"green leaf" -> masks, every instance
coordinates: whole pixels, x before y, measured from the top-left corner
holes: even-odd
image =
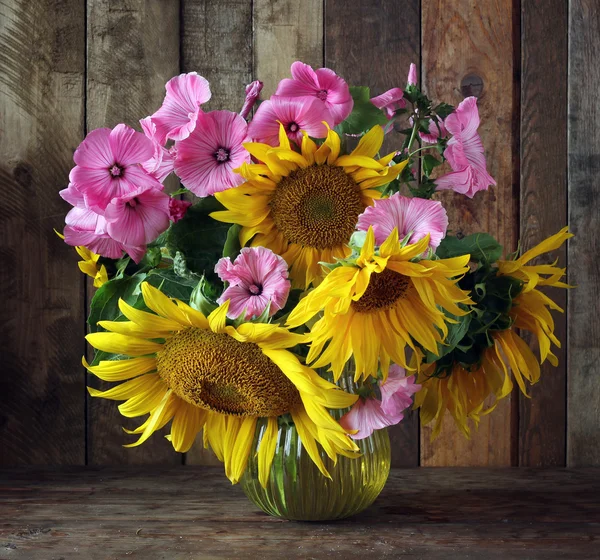
[[[167,239],[167,247],[172,257],[179,251],[184,257],[189,270],[199,275],[205,275],[208,279],[216,278],[214,271],[214,266],[221,257],[223,252],[223,248],[227,239],[230,224],[217,221],[208,215],[215,211],[223,210],[225,208],[213,197],[207,197],[188,209],[185,217],[171,227],[168,232]]]
[[[441,103],[435,107],[434,111],[440,118],[444,119],[450,114],[454,111],[454,106],[445,103]]]
[[[241,230],[241,226],[237,224],[233,224],[228,230],[226,240],[224,244],[223,251],[223,257],[229,257],[233,261],[239,254],[241,250],[241,247],[239,239],[239,235]]]
[[[496,261],[502,256],[502,246],[496,241],[494,237],[486,233],[475,233],[460,239],[454,236],[447,235],[442,241],[440,245],[437,249],[436,254],[439,258],[451,258],[468,254],[471,254],[471,260],[476,262],[491,263]]]
[[[170,297],[179,299],[187,303],[190,299],[191,295],[199,280],[196,278],[187,278],[180,276],[172,269],[154,269],[147,274],[146,279],[151,285],[159,289],[165,294]]]
[[[446,337],[445,344],[438,344],[438,352],[436,356],[430,352],[426,351],[426,362],[431,364],[440,358],[454,351],[455,349],[461,342],[467,333],[471,322],[471,315],[469,314],[458,317],[448,313],[446,315],[459,322],[455,323],[447,323],[448,329],[448,336]]]
[[[97,332],[98,328],[97,323],[102,320],[114,321],[119,319],[122,315],[118,307],[118,300],[122,299],[132,306],[139,308],[139,303],[142,297],[141,292],[140,285],[147,275],[139,274],[131,277],[116,278],[107,282],[96,291],[90,305],[90,313],[88,318],[88,322],[91,332]]]
[[[212,311],[218,307],[218,305],[216,301],[219,296],[220,292],[203,277],[202,277],[194,289],[190,297],[190,301],[189,302],[190,306],[204,314],[207,318]]]
[[[346,134],[360,134],[366,132],[377,125],[386,125],[387,119],[383,112],[370,102],[370,90],[366,87],[351,87],[350,92],[354,101],[353,109],[351,113],[336,129],[339,133]]]
[[[423,171],[426,176],[429,176],[434,168],[439,166],[443,163],[431,155],[428,154],[423,157],[422,162]]]

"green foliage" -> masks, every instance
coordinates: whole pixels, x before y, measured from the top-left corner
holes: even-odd
[[[428,177],[434,169],[442,164],[442,162],[433,156],[428,154],[423,157],[422,161],[422,165],[423,173]]]
[[[366,132],[376,125],[386,125],[387,119],[383,112],[370,102],[370,88],[362,86],[358,87],[351,85],[350,92],[354,101],[353,109],[350,115],[341,124],[336,127],[336,131],[341,134],[360,134]]]
[[[494,237],[486,233],[476,233],[460,238],[448,235],[444,238],[436,251],[438,258],[450,258],[470,254],[473,262],[492,263],[498,260],[502,254],[502,246],[498,243]]]
[[[229,227],[227,234],[226,240],[223,247],[223,257],[229,257],[233,261],[239,254],[241,250],[241,247],[239,239],[240,232],[242,228],[239,224],[234,224]]]
[[[190,297],[190,306],[207,316],[218,306],[216,301],[221,293],[222,292],[209,282],[203,276],[194,289]]]
[[[185,217],[171,227],[167,232],[166,247],[173,258],[179,252],[185,260],[187,268],[192,272],[210,279],[215,279],[214,266],[222,255],[223,248],[227,239],[230,225],[213,219],[208,214],[225,208],[213,197],[207,197],[188,209]]]
[[[159,268],[149,272],[146,277],[146,281],[153,286],[159,289],[165,294],[170,297],[179,299],[187,303],[190,299],[192,292],[200,280],[195,277],[186,277],[178,275],[173,268]]]

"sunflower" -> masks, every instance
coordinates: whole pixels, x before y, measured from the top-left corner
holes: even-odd
[[[442,308],[458,317],[468,313],[457,305],[472,303],[468,295],[456,286],[457,278],[468,271],[469,255],[450,259],[412,261],[427,251],[429,240],[428,235],[416,243],[404,246],[399,240],[396,228],[376,252],[373,228],[370,227],[358,258],[353,262],[348,260],[331,271],[320,285],[303,298],[289,316],[288,325],[292,327],[305,323],[323,309],[323,316],[314,324],[309,335],[311,345],[307,360],[314,367],[322,367],[330,364],[334,377],[338,379],[346,362],[354,355],[356,379],[377,376],[379,364],[385,380],[391,361],[413,370],[406,362],[405,351],[407,345],[417,352],[415,341],[434,354],[448,333],[445,315]]]
[[[86,338],[91,345],[100,350],[129,357],[118,361],[101,361],[96,367],[83,363],[91,373],[106,381],[125,381],[106,391],[87,388],[91,396],[124,401],[118,408],[125,417],[149,416],[145,422],[131,433],[140,435],[139,440],[125,447],[138,446],[172,419],[170,439],[176,451],[188,451],[199,431],[203,429],[204,445],[212,448],[218,458],[225,463],[225,473],[233,483],[237,483],[245,469],[259,419],[266,423],[258,452],[260,482],[265,487],[273,459],[278,432],[278,416],[290,413],[305,449],[323,474],[328,476],[318,448],[317,441],[333,460],[339,454],[355,458],[358,448],[326,409],[352,406],[357,398],[323,379],[286,350],[303,341],[303,337],[273,324],[245,323],[236,328],[226,325],[227,301],[207,317],[180,301],[172,300],[151,285],[143,283],[141,287],[145,304],[153,313],[137,310],[121,300],[118,307],[129,321],[102,321],[98,324],[109,332],[90,333]]]
[[[469,419],[477,426],[481,415],[491,412],[500,400],[509,395],[513,388],[512,376],[522,392],[528,398],[526,383],[533,384],[540,380],[540,366],[546,359],[554,366],[558,365],[558,360],[551,348],[553,344],[560,348],[560,342],[554,334],[554,323],[550,310],[563,311],[553,300],[539,290],[537,286],[570,288],[561,280],[567,271],[554,265],[528,265],[529,261],[545,252],[557,249],[571,236],[567,228],[548,238],[516,260],[508,261],[498,261],[497,276],[511,276],[522,282],[522,289],[513,300],[508,314],[510,327],[503,330],[490,331],[492,346],[483,350],[478,364],[469,369],[456,362],[444,376],[431,376],[436,364],[428,364],[422,370],[419,378],[422,388],[415,398],[415,408],[419,408],[422,425],[435,421],[432,437],[436,437],[440,432],[444,415],[447,410],[465,436],[470,437]],[[532,333],[538,342],[540,356],[538,360],[529,345],[513,329],[519,329]],[[491,404],[485,407],[489,396],[493,397]]]
[[[329,129],[326,139],[320,147],[304,132],[300,153],[293,150],[282,125],[279,134],[279,147],[258,143],[243,144],[250,154],[261,163],[245,164],[238,170],[247,182],[238,187],[215,194],[216,198],[228,209],[210,214],[217,220],[241,225],[240,240],[242,246],[251,240],[251,246],[265,246],[283,257],[289,265],[292,287],[306,289],[311,283],[317,285],[324,275],[320,262],[332,263],[351,254],[347,245],[355,228],[359,215],[381,195],[375,189],[394,180],[406,165],[407,161],[392,165],[393,153],[379,159],[374,159],[381,147],[384,137],[383,130],[379,125],[370,130],[349,155],[340,155],[341,144],[338,134]]]

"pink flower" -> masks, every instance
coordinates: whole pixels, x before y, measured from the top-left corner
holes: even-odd
[[[263,82],[257,80],[246,86],[246,96],[243,107],[240,112],[240,116],[245,119],[247,118],[251,111],[263,88]]]
[[[111,238],[128,246],[142,246],[153,241],[164,231],[168,228],[170,212],[169,205],[170,196],[157,189],[147,186],[136,189],[124,196],[113,198],[110,204],[106,207],[105,216],[107,223],[107,232]]]
[[[440,118],[436,122],[433,118],[429,120],[428,128],[429,132],[427,133],[419,132],[419,135],[422,140],[427,143],[436,144],[440,136],[444,138],[447,134],[447,131],[443,122]]]
[[[318,99],[327,109],[333,121],[331,126],[335,126],[348,117],[353,107],[353,100],[346,82],[327,67],[315,70],[310,66],[299,61],[295,61],[291,67],[292,79],[284,79],[279,83],[275,95],[282,97],[310,97]]]
[[[199,115],[196,128],[187,139],[176,144],[177,151],[175,165],[175,169],[183,185],[199,197],[204,197],[239,185],[244,181],[243,177],[234,171],[245,162],[250,162],[250,155],[242,145],[247,139],[248,124],[240,115],[229,111],[215,111]]]
[[[373,431],[397,424],[404,418],[404,410],[411,406],[413,394],[420,390],[421,386],[414,383],[414,376],[406,378],[404,369],[396,365],[392,365],[389,370],[388,379],[384,382],[378,381],[382,397],[381,401],[374,397],[360,398],[349,411],[340,420],[340,424],[348,431],[359,430],[350,437],[354,439],[363,439],[371,435]]]
[[[405,107],[407,103],[403,97],[404,93],[402,89],[398,88],[393,88],[376,97],[370,99],[371,103],[386,113],[388,120],[393,118],[396,111]]]
[[[483,145],[477,131],[480,122],[476,97],[468,97],[461,102],[453,113],[446,118],[444,123],[447,130],[453,136],[448,142],[444,155],[454,171],[435,180],[438,190],[451,189],[472,198],[477,191],[487,190],[490,185],[496,185],[496,181],[487,172]]]
[[[161,184],[146,173],[140,164],[149,160],[154,154],[154,146],[151,140],[124,124],[119,124],[114,129],[102,128],[90,132],[74,153],[75,166],[70,173],[70,180],[85,197],[87,206],[101,213],[112,198],[122,196],[142,185],[154,182],[158,188],[162,188]]]
[[[448,219],[447,214],[441,202],[417,198],[408,198],[397,193],[386,199],[375,200],[374,206],[367,207],[358,219],[357,229],[361,231],[368,231],[369,226],[373,226],[376,242],[378,246],[382,244],[392,232],[397,227],[400,240],[410,234],[409,243],[416,243],[428,234],[430,235],[430,242],[429,247],[435,250],[445,236],[448,225]]]
[[[264,247],[247,247],[242,249],[240,253],[232,264],[229,257],[221,258],[215,267],[215,271],[223,281],[230,283],[217,302],[221,304],[230,299],[230,304],[227,316],[232,319],[238,318],[245,310],[245,319],[249,319],[253,316],[260,316],[270,303],[269,315],[272,315],[285,305],[291,285],[288,279],[288,267],[283,258]]]
[[[188,137],[195,127],[197,119],[201,111],[200,106],[212,98],[208,81],[194,72],[178,75],[166,83],[166,95],[161,108],[150,117],[156,125],[156,138],[160,144],[164,144],[167,139],[182,140]]]
[[[146,137],[152,141],[154,148],[154,156],[141,165],[147,173],[162,183],[165,179],[174,169],[174,157],[170,151],[164,147],[162,143],[157,140],[156,135],[156,125],[149,116],[139,121]]]
[[[383,413],[391,417],[397,417],[402,415],[403,411],[412,406],[412,396],[421,389],[421,385],[415,383],[415,375],[406,377],[405,369],[395,364],[390,366],[387,380],[384,383],[380,382],[381,400],[381,409]]]
[[[193,204],[190,202],[170,197],[169,202],[169,212],[170,220],[175,223],[184,217],[188,208]]]
[[[409,67],[409,71],[407,81],[407,85],[410,86],[416,86],[418,81],[417,76],[417,71],[415,63],[411,63]]]
[[[323,121],[327,122],[332,127],[332,119],[325,105],[318,100],[310,97],[296,98],[272,97],[271,99],[262,103],[256,112],[248,128],[248,133],[251,138],[274,146],[278,145],[279,123],[283,125],[289,138],[297,144],[301,145],[303,129],[310,136],[316,138],[324,138],[327,134],[327,129]]]
[[[75,207],[67,215],[65,220],[66,224],[64,230],[65,242],[72,246],[85,246],[95,253],[107,258],[118,259],[122,257],[124,250],[138,263],[145,255],[145,247],[127,247],[111,238],[107,232],[107,222],[103,216],[86,207],[83,195],[72,185],[67,188],[59,192],[60,196]]]

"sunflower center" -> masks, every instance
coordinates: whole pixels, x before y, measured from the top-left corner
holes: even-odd
[[[288,412],[300,402],[300,396],[294,385],[274,363],[262,353],[261,349],[254,343],[241,343],[226,335],[195,328],[188,328],[181,331],[165,342],[164,347],[156,356],[158,373],[175,394],[190,404],[224,414],[242,416],[276,416]]]
[[[362,296],[358,301],[352,302],[352,307],[358,312],[365,313],[369,313],[389,308],[404,296],[410,285],[410,278],[389,269],[385,269],[380,273],[375,273],[371,274],[369,284],[366,290]]]
[[[329,249],[347,243],[353,233],[360,213],[364,211],[365,207],[362,201],[360,188],[354,180],[340,167],[325,165],[315,165],[292,172],[288,177],[283,178],[277,186],[271,201],[271,215],[276,227],[289,242],[321,249]]]

